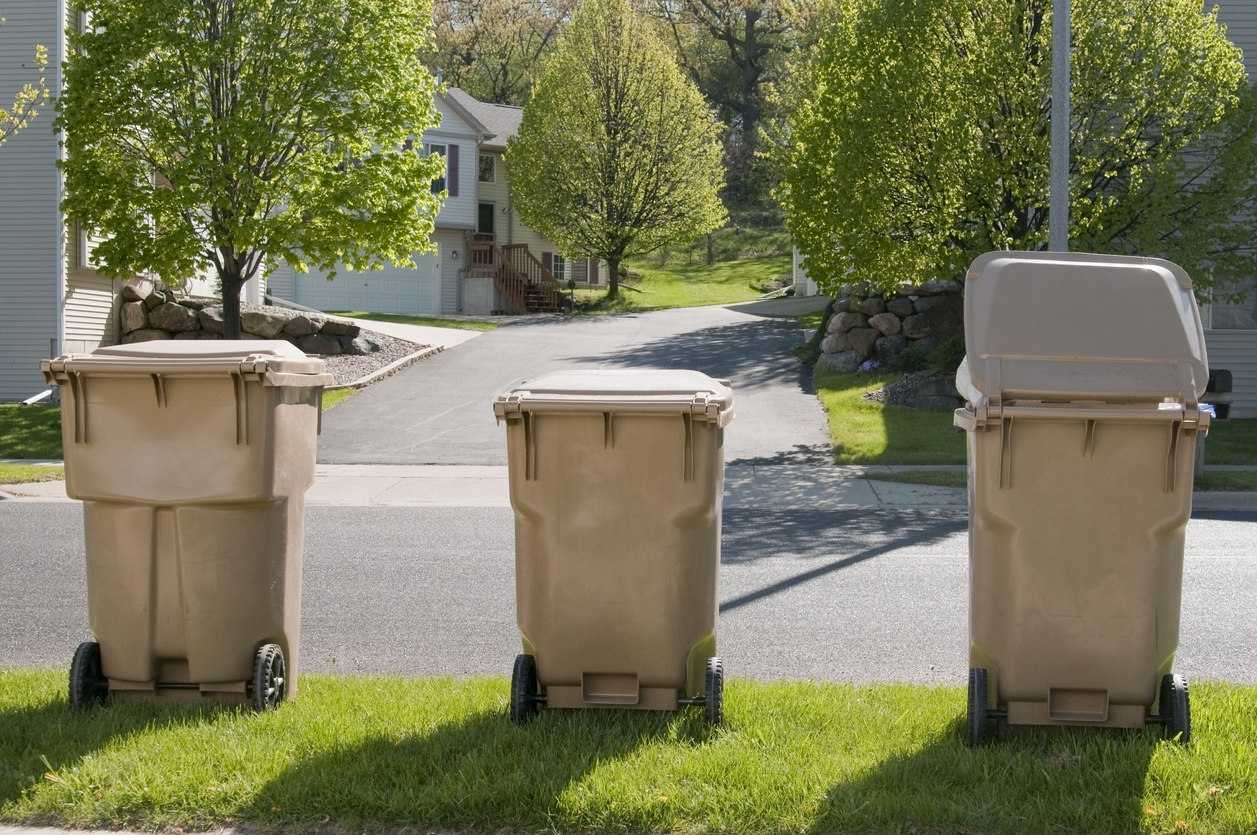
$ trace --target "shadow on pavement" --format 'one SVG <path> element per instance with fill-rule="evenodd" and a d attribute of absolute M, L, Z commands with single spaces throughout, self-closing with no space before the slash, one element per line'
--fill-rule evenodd
<path fill-rule="evenodd" d="M 1004 738 L 978 749 L 968 749 L 962 741 L 964 721 L 959 719 L 950 729 L 915 752 L 892 756 L 853 780 L 832 786 L 820 807 L 811 833 L 872 832 L 1055 832 L 1122 833 L 1145 831 L 1144 794 L 1150 762 L 1160 739 L 1157 730 L 1127 731 L 1083 729 L 1051 735 L 1039 730 L 1021 738 Z"/>
<path fill-rule="evenodd" d="M 782 451 L 770 456 L 762 456 L 742 458 L 726 461 L 726 466 L 736 465 L 741 466 L 819 465 L 833 464 L 833 453 L 831 444 L 816 444 L 814 445 L 796 445 L 791 449 Z"/>
<path fill-rule="evenodd" d="M 304 826 L 332 819 L 341 831 L 418 826 L 422 832 L 438 829 L 465 830 L 552 831 L 553 820 L 572 813 L 558 808 L 566 789 L 597 767 L 626 756 L 641 745 L 674 733 L 700 741 L 708 734 L 697 711 L 669 714 L 608 711 L 544 711 L 524 728 L 512 724 L 504 711 L 476 714 L 458 722 L 442 725 L 428 733 L 401 738 L 371 738 L 326 755 L 300 759 L 260 791 L 251 805 L 238 811 L 239 819 Z"/>

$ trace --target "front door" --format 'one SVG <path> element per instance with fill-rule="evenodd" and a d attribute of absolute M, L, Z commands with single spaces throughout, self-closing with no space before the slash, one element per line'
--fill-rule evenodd
<path fill-rule="evenodd" d="M 488 236 L 481 238 L 483 240 L 492 240 L 495 232 L 495 203 L 479 203 L 478 209 L 477 236 Z"/>

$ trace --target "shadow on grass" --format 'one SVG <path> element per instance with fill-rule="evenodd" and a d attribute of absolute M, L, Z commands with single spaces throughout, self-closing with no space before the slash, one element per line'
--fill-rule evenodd
<path fill-rule="evenodd" d="M 37 459 L 54 459 L 62 457 L 62 444 L 59 406 L 35 405 L 18 405 L 0 404 L 0 458 Z"/>
<path fill-rule="evenodd" d="M 1005 736 L 978 749 L 967 749 L 962 740 L 964 720 L 957 720 L 948 731 L 915 752 L 890 757 L 859 778 L 830 788 L 811 833 L 870 832 L 980 832 L 984 833 L 1069 832 L 1122 835 L 1143 830 L 1145 783 L 1160 734 L 1155 728 L 1137 731 L 1097 729 L 1070 730 L 1054 734 L 1035 729 L 1022 736 Z"/>
<path fill-rule="evenodd" d="M 35 706 L 0 711 L 0 807 L 16 801 L 25 790 L 44 781 L 49 771 L 53 774 L 78 765 L 83 759 L 125 737 L 148 729 L 186 722 L 210 721 L 219 714 L 239 708 L 216 705 L 160 705 L 137 702 L 108 704 L 85 713 L 72 712 L 65 697 Z"/>
<path fill-rule="evenodd" d="M 237 818 L 272 825 L 307 827 L 329 820 L 342 830 L 413 826 L 425 829 L 470 829 L 522 831 L 554 830 L 558 821 L 573 825 L 562 804 L 565 791 L 597 766 L 626 756 L 646 742 L 675 734 L 701 743 L 707 732 L 695 710 L 684 715 L 611 711 L 542 711 L 532 723 L 519 728 L 501 711 L 479 713 L 424 734 L 397 738 L 372 738 L 330 754 L 301 760 L 259 791 L 254 802 L 238 811 Z"/>

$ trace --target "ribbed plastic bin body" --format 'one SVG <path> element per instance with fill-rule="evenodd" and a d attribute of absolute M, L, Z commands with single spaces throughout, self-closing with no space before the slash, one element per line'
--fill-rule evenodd
<path fill-rule="evenodd" d="M 703 696 L 705 664 L 716 654 L 717 586 L 719 571 L 724 427 L 733 416 L 731 388 L 696 371 L 562 371 L 529 382 L 495 402 L 495 412 L 507 425 L 511 501 L 515 512 L 517 607 L 525 654 L 535 657 L 538 682 L 547 707 L 613 707 L 672 710 L 680 698 Z"/>
<path fill-rule="evenodd" d="M 1207 380 L 1203 334 L 1189 279 L 1179 267 L 1156 259 L 1077 254 L 1004 252 L 984 255 L 971 266 L 966 285 L 966 362 L 957 378 L 971 405 L 956 412 L 956 424 L 968 431 L 970 530 L 970 668 L 986 671 L 986 706 L 1010 725 L 1073 725 L 1140 727 L 1157 715 L 1160 683 L 1170 673 L 1178 641 L 1185 528 L 1191 511 L 1195 436 L 1209 425 L 1197 402 Z"/>
<path fill-rule="evenodd" d="M 284 341 L 163 341 L 108 348 L 44 362 L 45 376 L 62 387 L 62 424 L 67 494 L 83 501 L 90 627 L 100 645 L 100 661 L 112 695 L 244 700 L 260 645 L 279 644 L 287 661 L 287 696 L 295 695 L 300 614 L 304 494 L 313 481 L 322 387 L 332 382 L 321 359 L 311 358 Z"/>

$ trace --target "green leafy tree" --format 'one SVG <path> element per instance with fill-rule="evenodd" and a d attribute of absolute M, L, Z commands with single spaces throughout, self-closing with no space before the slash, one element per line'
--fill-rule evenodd
<path fill-rule="evenodd" d="M 44 74 L 47 64 L 47 50 L 45 46 L 36 45 L 34 53 L 34 68 L 38 74 L 38 81 L 33 84 L 26 84 L 15 94 L 11 108 L 0 107 L 0 145 L 30 123 L 38 114 L 38 107 L 45 103 L 49 95 Z M 0 25 L 4 25 L 5 19 L 0 16 Z"/>
<path fill-rule="evenodd" d="M 382 261 L 410 265 L 413 250 L 426 251 L 440 199 L 430 189 L 444 162 L 412 151 L 412 140 L 439 120 L 433 101 L 435 81 L 420 59 L 429 42 L 430 18 L 425 0 L 82 0 L 90 22 L 81 34 L 73 34 L 58 122 L 66 147 L 64 212 L 103 239 L 93 254 L 106 273 L 123 276 L 146 272 L 172 283 L 211 267 L 222 282 L 225 337 L 239 336 L 239 291 L 246 281 L 284 257 L 299 270 L 379 267 Z"/>
<path fill-rule="evenodd" d="M 979 252 L 996 249 L 1046 249 L 1050 130 L 1051 0 L 834 0 L 829 29 L 809 58 L 810 92 L 791 125 L 784 199 L 792 232 L 812 275 L 824 286 L 866 280 L 886 289 L 923 278 L 958 276 Z M 1168 257 L 1188 268 L 1200 287 L 1257 271 L 1251 220 L 1257 189 L 1257 99 L 1247 85 L 1239 50 L 1227 41 L 1213 14 L 1203 14 L 1198 0 L 1095 0 L 1075 5 L 1072 66 L 1071 249 Z"/>
<path fill-rule="evenodd" d="M 565 252 L 604 259 L 610 267 L 608 299 L 618 296 L 618 267 L 624 259 L 690 240 L 722 225 L 726 214 L 717 196 L 723 175 L 717 125 L 701 94 L 682 74 L 660 38 L 623 0 L 585 0 L 544 70 L 538 86 L 524 112 L 518 135 L 509 141 L 506 157 L 516 207 L 524 223 L 555 241 Z"/>

